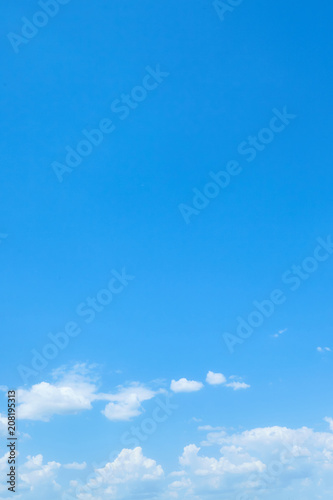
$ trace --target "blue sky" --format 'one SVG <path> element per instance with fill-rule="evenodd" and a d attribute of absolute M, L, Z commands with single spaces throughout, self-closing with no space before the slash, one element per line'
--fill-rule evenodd
<path fill-rule="evenodd" d="M 330 401 L 332 372 L 332 223 L 331 114 L 332 54 L 330 20 L 333 8 L 327 0 L 317 7 L 311 2 L 231 1 L 225 14 L 210 1 L 183 2 L 107 1 L 55 3 L 53 16 L 40 14 L 42 3 L 22 1 L 3 7 L 0 44 L 2 57 L 1 188 L 0 245 L 2 283 L 0 301 L 2 324 L 0 382 L 4 389 L 0 407 L 1 441 L 6 437 L 6 387 L 19 391 L 19 482 L 18 499 L 61 498 L 95 499 L 172 498 L 256 500 L 332 498 L 333 409 Z M 257 309 L 253 302 L 271 301 L 273 290 L 280 290 L 280 302 L 245 339 L 236 332 L 241 316 L 245 321 Z M 0 470 L 2 477 L 9 467 L 1 447 Z M 133 440 L 133 426 L 143 427 L 149 430 Z M 302 273 L 296 290 L 291 290 L 294 273 Z M 212 173 L 228 180 L 223 184 L 212 184 Z M 271 464 L 278 462 L 280 468 L 273 481 Z M 47 349 L 54 338 L 66 345 Z M 5 484 L 0 490 L 2 500 L 9 496 Z M 233 336 L 233 349 L 226 341 L 226 333 Z M 280 460 L 286 449 L 290 460 Z M 46 25 L 34 28 L 32 22 Z"/>

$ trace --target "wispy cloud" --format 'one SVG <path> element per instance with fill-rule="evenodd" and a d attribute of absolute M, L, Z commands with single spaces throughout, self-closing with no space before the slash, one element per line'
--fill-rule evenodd
<path fill-rule="evenodd" d="M 329 425 L 331 431 L 333 431 L 333 418 L 329 417 L 325 417 L 324 419 Z"/>
<path fill-rule="evenodd" d="M 66 464 L 63 466 L 65 469 L 76 470 L 82 470 L 86 468 L 87 467 L 87 463 L 85 462 L 81 463 L 73 462 L 74 463 Z"/>
<path fill-rule="evenodd" d="M 233 381 L 226 384 L 226 387 L 229 387 L 236 391 L 239 390 L 246 389 L 250 388 L 250 385 L 245 383 L 246 382 Z"/>
<path fill-rule="evenodd" d="M 277 333 L 276 333 L 271 336 L 274 338 L 278 338 L 289 329 L 286 328 L 284 329 L 279 330 Z"/>
<path fill-rule="evenodd" d="M 221 373 L 215 373 L 211 371 L 210 370 L 207 374 L 206 378 L 206 382 L 211 385 L 217 385 L 224 384 L 226 381 L 226 377 Z"/>
<path fill-rule="evenodd" d="M 328 347 L 317 347 L 317 351 L 321 353 L 327 352 L 331 352 L 331 349 Z"/>

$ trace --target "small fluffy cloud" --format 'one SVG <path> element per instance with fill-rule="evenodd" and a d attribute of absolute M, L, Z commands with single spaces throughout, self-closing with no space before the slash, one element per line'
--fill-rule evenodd
<path fill-rule="evenodd" d="M 211 385 L 217 385 L 224 384 L 226 381 L 226 377 L 221 373 L 215 373 L 211 371 L 210 370 L 207 374 L 206 378 L 206 382 Z"/>
<path fill-rule="evenodd" d="M 170 387 L 172 391 L 176 393 L 187 392 L 194 392 L 198 391 L 203 388 L 203 384 L 201 382 L 190 380 L 185 379 L 187 378 L 182 378 L 177 381 L 176 380 L 172 380 Z"/>
<path fill-rule="evenodd" d="M 141 414 L 143 412 L 141 403 L 148 400 L 152 399 L 157 393 L 137 383 L 135 383 L 128 387 L 121 387 L 117 394 L 104 395 L 105 398 L 110 400 L 111 402 L 106 405 L 105 410 L 101 412 L 110 420 L 115 421 L 127 421 Z"/>

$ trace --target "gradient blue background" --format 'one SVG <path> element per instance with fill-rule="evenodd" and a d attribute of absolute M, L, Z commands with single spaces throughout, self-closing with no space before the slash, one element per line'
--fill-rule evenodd
<path fill-rule="evenodd" d="M 0 47 L 2 58 L 1 94 L 3 119 L 1 126 L 0 231 L 9 235 L 0 245 L 1 279 L 1 357 L 0 374 L 2 383 L 16 387 L 22 384 L 16 366 L 30 363 L 32 349 L 42 350 L 49 332 L 60 331 L 68 320 L 75 319 L 75 306 L 105 286 L 112 270 L 124 267 L 136 279 L 31 383 L 42 382 L 53 368 L 79 360 L 101 364 L 105 389 L 127 380 L 149 381 L 184 377 L 202 380 L 208 370 L 244 376 L 252 389 L 241 394 L 208 389 L 198 406 L 199 393 L 192 395 L 146 445 L 147 457 L 163 448 L 164 461 L 197 436 L 195 425 L 183 426 L 193 415 L 210 423 L 239 429 L 270 425 L 323 427 L 322 417 L 332 413 L 332 358 L 316 353 L 316 346 L 330 345 L 332 334 L 332 258 L 323 264 L 252 337 L 231 355 L 222 340 L 223 331 L 235 332 L 237 315 L 246 315 L 253 309 L 252 301 L 265 299 L 273 289 L 280 286 L 283 272 L 313 253 L 317 237 L 332 233 L 332 51 L 331 36 L 332 2 L 324 1 L 318 6 L 308 1 L 245 1 L 221 22 L 210 1 L 198 0 L 194 2 L 72 1 L 15 55 L 6 35 L 9 31 L 20 32 L 22 15 L 31 18 L 38 7 L 35 2 L 21 0 L 2 7 Z M 75 448 L 89 420 L 95 423 L 95 432 L 80 443 L 83 456 L 88 454 L 98 461 L 106 458 L 126 425 L 109 423 L 101 414 L 82 414 L 67 421 L 65 428 L 60 416 L 45 424 L 24 424 L 33 438 L 20 452 L 38 453 L 42 442 L 46 459 L 70 460 L 71 454 L 63 441 Z M 116 118 L 117 129 L 60 184 L 50 163 L 63 160 L 66 145 L 76 146 L 83 128 L 94 128 L 103 117 L 111 117 L 110 103 L 142 82 L 147 64 L 171 73 L 124 122 Z M 177 205 L 191 202 L 194 187 L 200 189 L 208 182 L 210 170 L 220 170 L 231 159 L 239 159 L 244 171 L 186 226 Z M 236 152 L 239 143 L 269 124 L 273 108 L 284 108 L 298 117 L 250 164 Z M 277 340 L 271 336 L 283 327 L 289 330 Z"/>

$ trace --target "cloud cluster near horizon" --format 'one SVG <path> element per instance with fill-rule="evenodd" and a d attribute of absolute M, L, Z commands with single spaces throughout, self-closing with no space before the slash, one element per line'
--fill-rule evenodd
<path fill-rule="evenodd" d="M 169 498 L 181 499 L 185 497 L 194 498 L 198 495 L 204 500 L 215 498 L 222 500 L 230 500 L 229 492 L 233 490 L 235 497 L 248 494 L 251 499 L 258 495 L 265 500 L 272 498 L 286 498 L 287 492 L 289 495 L 298 494 L 317 495 L 319 486 L 329 494 L 333 493 L 333 432 L 317 432 L 307 427 L 292 429 L 280 426 L 256 428 L 239 432 L 228 433 L 224 428 L 206 425 L 199 428 L 208 432 L 205 440 L 199 445 L 192 443 L 185 445 L 173 468 L 168 475 L 164 465 L 145 455 L 141 447 L 130 449 L 125 448 L 120 451 L 114 460 L 95 467 L 87 479 L 82 481 L 82 472 L 87 466 L 86 462 L 80 463 L 62 464 L 55 459 L 44 463 L 43 455 L 29 456 L 22 463 L 20 470 L 20 486 L 27 500 L 43 498 L 58 498 L 64 494 L 83 500 L 95 500 L 111 496 L 116 500 L 141 496 L 164 500 L 166 491 Z M 6 455 L 0 459 L 0 472 L 6 468 Z M 65 470 L 73 475 L 70 482 L 63 481 Z M 333 419 L 326 416 L 325 420 L 333 431 Z M 209 452 L 211 447 L 216 447 L 218 451 Z"/>

